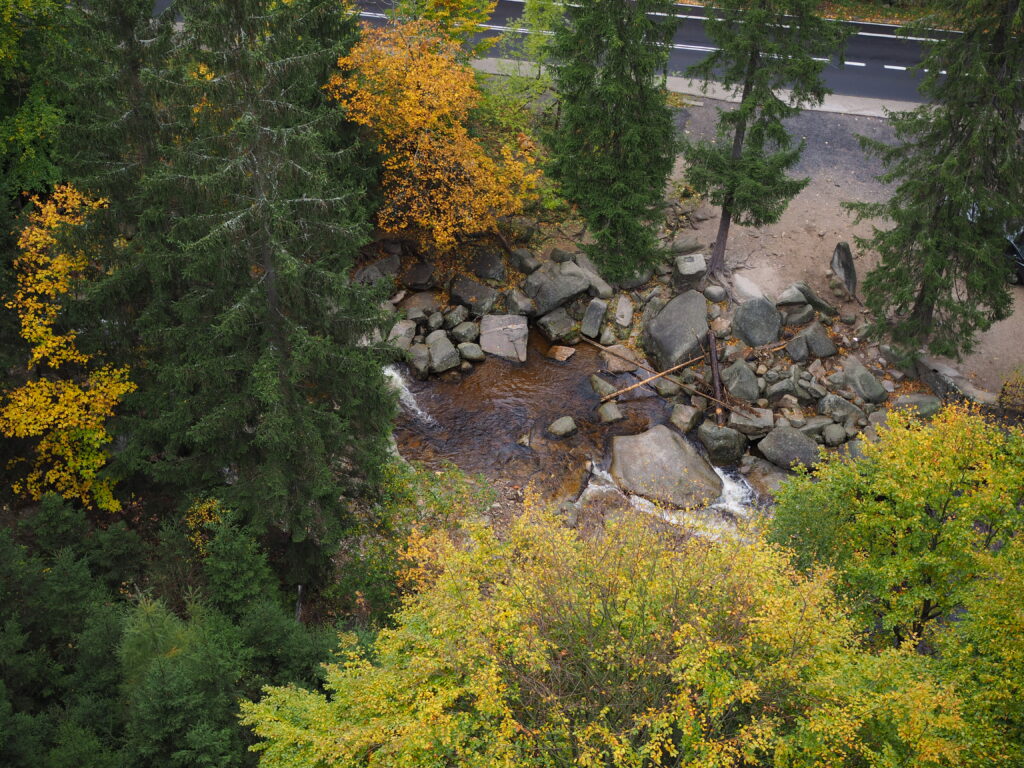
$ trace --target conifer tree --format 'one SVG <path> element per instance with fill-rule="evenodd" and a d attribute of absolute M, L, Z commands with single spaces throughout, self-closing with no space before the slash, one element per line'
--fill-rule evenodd
<path fill-rule="evenodd" d="M 733 219 L 742 225 L 761 226 L 778 221 L 789 201 L 805 187 L 809 180 L 792 178 L 786 174 L 799 160 L 804 144 L 796 145 L 781 121 L 798 113 L 806 105 L 820 104 L 828 92 L 821 79 L 826 57 L 836 53 L 844 37 L 839 25 L 818 17 L 816 0 L 722 0 L 705 22 L 705 30 L 717 49 L 688 72 L 704 80 L 704 86 L 715 80 L 741 99 L 734 110 L 720 112 L 717 130 L 718 140 L 687 143 L 684 150 L 690 166 L 688 181 L 723 211 L 708 271 L 720 275 L 726 268 L 725 257 L 728 235 Z"/>
<path fill-rule="evenodd" d="M 548 139 L 553 154 L 550 172 L 561 184 L 566 198 L 577 204 L 597 242 L 593 255 L 602 271 L 611 279 L 627 277 L 653 260 L 656 254 L 654 223 L 660 211 L 665 183 L 672 168 L 675 144 L 671 112 L 666 100 L 665 73 L 670 42 L 676 26 L 675 5 L 668 0 L 584 0 L 565 6 L 565 22 L 555 30 L 549 60 L 560 105 L 557 123 Z"/>
<path fill-rule="evenodd" d="M 1020 130 L 1024 112 L 1024 8 L 1020 0 L 968 0 L 950 7 L 963 33 L 933 42 L 922 65 L 925 72 L 920 91 L 930 102 L 914 110 L 889 115 L 898 139 L 894 146 L 862 138 L 865 148 L 882 159 L 887 169 L 881 180 L 898 185 L 889 202 L 850 205 L 860 218 L 884 217 L 894 224 L 858 242 L 878 252 L 882 260 L 863 282 L 866 301 L 875 316 L 874 331 L 887 332 L 904 355 L 913 356 L 924 343 L 935 354 L 954 356 L 971 351 L 976 334 L 1009 315 L 1013 302 L 1005 283 L 1010 265 L 1004 257 L 1006 228 L 1024 224 L 1024 141 Z"/>
<path fill-rule="evenodd" d="M 125 305 L 100 307 L 103 323 L 92 323 L 99 344 L 112 318 L 130 333 L 139 363 L 139 391 L 128 402 L 120 430 L 128 445 L 118 458 L 123 471 L 143 470 L 179 498 L 218 497 L 263 529 L 276 529 L 315 551 L 336 538 L 343 526 L 344 497 L 361 489 L 385 460 L 393 404 L 380 369 L 389 352 L 378 339 L 384 319 L 375 291 L 350 284 L 348 270 L 369 229 L 367 153 L 339 109 L 329 104 L 321 88 L 356 34 L 355 20 L 336 4 L 319 0 L 232 0 L 216 3 L 187 0 L 170 6 L 181 22 L 168 57 L 141 69 L 139 80 L 153 108 L 157 145 L 151 161 L 138 154 L 142 170 L 135 188 L 138 215 L 124 249 L 130 252 L 96 293 L 125 297 Z M 123 86 L 116 97 L 128 104 Z"/>

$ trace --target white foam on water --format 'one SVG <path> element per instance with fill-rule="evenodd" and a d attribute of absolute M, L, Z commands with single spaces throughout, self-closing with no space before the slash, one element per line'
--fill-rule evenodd
<path fill-rule="evenodd" d="M 754 506 L 756 498 L 755 492 L 742 476 L 728 474 L 717 467 L 713 467 L 714 471 L 722 479 L 723 485 L 721 496 L 708 508 L 730 513 L 739 519 L 744 519 L 749 516 Z"/>
<path fill-rule="evenodd" d="M 417 418 L 428 424 L 436 424 L 436 422 L 427 412 L 420 408 L 401 373 L 394 365 L 388 365 L 383 370 L 384 374 L 390 385 L 399 395 L 400 404 Z"/>

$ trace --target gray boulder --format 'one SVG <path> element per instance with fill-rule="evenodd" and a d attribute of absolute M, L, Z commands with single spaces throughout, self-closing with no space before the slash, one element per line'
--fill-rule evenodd
<path fill-rule="evenodd" d="M 581 266 L 589 282 L 588 292 L 592 296 L 607 300 L 612 298 L 614 294 L 614 289 L 596 272 Z"/>
<path fill-rule="evenodd" d="M 892 408 L 896 408 L 911 409 L 916 411 L 918 416 L 922 418 L 929 418 L 935 415 L 941 408 L 942 403 L 938 397 L 921 393 L 914 393 L 901 396 L 894 401 Z"/>
<path fill-rule="evenodd" d="M 388 340 L 396 347 L 404 351 L 409 351 L 416 333 L 417 325 L 415 321 L 406 319 L 397 322 L 393 327 L 389 335 Z"/>
<path fill-rule="evenodd" d="M 478 251 L 469 264 L 470 270 L 478 277 L 484 280 L 490 280 L 501 281 L 505 279 L 506 271 L 502 255 L 497 249 L 486 249 Z"/>
<path fill-rule="evenodd" d="M 547 431 L 552 435 L 559 438 L 569 436 L 573 434 L 577 431 L 577 425 L 571 417 L 564 416 L 557 419 L 547 427 Z"/>
<path fill-rule="evenodd" d="M 830 266 L 833 273 L 843 284 L 850 296 L 854 296 L 857 288 L 857 277 L 855 264 L 849 244 L 844 241 L 837 244 L 832 255 Z"/>
<path fill-rule="evenodd" d="M 521 362 L 525 362 L 527 358 L 527 343 L 529 331 L 528 324 L 526 317 L 519 315 L 485 315 L 480 321 L 480 346 L 485 353 Z"/>
<path fill-rule="evenodd" d="M 419 379 L 425 379 L 429 373 L 430 367 L 430 351 L 428 345 L 421 343 L 411 344 L 409 352 L 409 364 L 415 377 Z"/>
<path fill-rule="evenodd" d="M 599 336 L 604 318 L 608 308 L 608 302 L 599 298 L 593 298 L 588 305 L 582 321 L 580 330 L 583 335 L 591 338 L 595 338 Z"/>
<path fill-rule="evenodd" d="M 703 295 L 695 291 L 689 291 L 675 297 L 659 311 L 647 325 L 644 331 L 644 346 L 659 370 L 665 370 L 695 356 L 699 351 L 708 331 L 706 308 L 707 304 Z"/>
<path fill-rule="evenodd" d="M 815 310 L 808 304 L 804 304 L 793 307 L 790 311 L 786 312 L 784 318 L 784 324 L 790 326 L 801 326 L 815 319 L 816 315 Z"/>
<path fill-rule="evenodd" d="M 809 467 L 819 460 L 818 446 L 814 440 L 799 430 L 789 426 L 780 426 L 774 428 L 758 445 L 759 450 L 765 458 L 778 466 L 789 469 L 795 463 L 801 463 Z"/>
<path fill-rule="evenodd" d="M 564 307 L 559 307 L 540 318 L 537 322 L 537 327 L 545 338 L 554 343 L 576 343 L 580 338 L 574 321 L 568 314 Z"/>
<path fill-rule="evenodd" d="M 529 249 L 523 248 L 518 248 L 511 251 L 509 261 L 511 266 L 518 271 L 528 275 L 540 268 L 541 263 Z"/>
<path fill-rule="evenodd" d="M 434 275 L 434 265 L 427 261 L 420 261 L 411 265 L 408 270 L 404 273 L 401 280 L 402 284 L 414 291 L 422 291 L 431 289 L 435 286 Z"/>
<path fill-rule="evenodd" d="M 771 408 L 751 408 L 752 413 L 734 411 L 730 413 L 727 424 L 729 428 L 733 429 L 751 438 L 758 438 L 764 436 L 774 428 L 774 415 Z"/>
<path fill-rule="evenodd" d="M 601 423 L 612 423 L 620 420 L 624 418 L 622 413 L 617 404 L 613 402 L 609 402 L 601 405 L 598 409 L 598 415 Z"/>
<path fill-rule="evenodd" d="M 479 326 L 475 323 L 467 321 L 456 326 L 450 331 L 450 335 L 453 341 L 457 344 L 469 342 L 475 342 L 479 336 Z"/>
<path fill-rule="evenodd" d="M 620 344 L 609 346 L 606 350 L 601 351 L 600 356 L 602 369 L 612 373 L 621 373 L 634 371 L 639 367 L 640 363 L 638 356 L 633 350 Z"/>
<path fill-rule="evenodd" d="M 740 400 L 752 402 L 760 398 L 760 393 L 756 374 L 744 360 L 738 360 L 722 371 L 722 380 L 730 395 Z"/>
<path fill-rule="evenodd" d="M 822 299 L 804 282 L 793 283 L 804 296 L 807 302 L 819 312 L 828 317 L 834 317 L 839 314 L 838 310 L 828 302 Z"/>
<path fill-rule="evenodd" d="M 697 430 L 697 436 L 707 451 L 711 462 L 717 465 L 729 465 L 737 463 L 746 451 L 747 441 L 746 437 L 739 432 L 729 427 L 720 427 L 708 421 L 704 421 Z"/>
<path fill-rule="evenodd" d="M 544 315 L 590 289 L 591 280 L 587 273 L 572 261 L 556 263 L 548 263 L 528 276 L 523 284 L 523 292 L 535 302 L 537 314 Z"/>
<path fill-rule="evenodd" d="M 695 289 L 708 272 L 704 255 L 696 252 L 688 255 L 679 255 L 674 260 L 672 275 L 672 283 L 675 290 L 680 292 Z"/>
<path fill-rule="evenodd" d="M 836 422 L 829 416 L 820 415 L 818 416 L 813 416 L 806 420 L 804 424 L 798 427 L 800 431 L 809 436 L 813 437 L 817 435 L 821 435 L 826 427 Z M 796 426 L 794 423 L 792 426 Z"/>
<path fill-rule="evenodd" d="M 692 406 L 680 404 L 673 406 L 670 418 L 670 422 L 681 432 L 685 434 L 693 430 L 701 421 L 703 414 L 701 410 Z"/>
<path fill-rule="evenodd" d="M 617 326 L 624 329 L 629 328 L 632 323 L 634 312 L 634 306 L 632 300 L 624 294 L 617 298 L 614 321 Z"/>
<path fill-rule="evenodd" d="M 750 346 L 755 347 L 772 343 L 778 340 L 781 327 L 781 314 L 772 302 L 765 298 L 758 298 L 747 301 L 738 307 L 733 318 L 733 329 L 737 336 Z"/>
<path fill-rule="evenodd" d="M 444 321 L 443 315 L 439 312 L 429 313 L 426 319 L 427 331 L 434 331 L 442 328 Z"/>
<path fill-rule="evenodd" d="M 805 296 L 796 285 L 789 285 L 778 297 L 775 303 L 778 308 L 784 312 L 790 311 L 797 306 L 804 305 L 807 303 Z"/>
<path fill-rule="evenodd" d="M 534 301 L 528 297 L 518 289 L 511 289 L 505 292 L 505 304 L 510 314 L 532 316 L 536 314 L 536 305 Z"/>
<path fill-rule="evenodd" d="M 853 416 L 857 418 L 865 418 L 865 414 L 863 410 L 853 403 L 835 394 L 828 394 L 819 400 L 817 407 L 818 413 L 828 417 L 838 422 L 845 421 L 848 417 Z"/>
<path fill-rule="evenodd" d="M 457 305 L 444 313 L 444 321 L 443 326 L 447 329 L 451 329 L 468 320 L 469 318 L 469 311 L 464 305 Z"/>
<path fill-rule="evenodd" d="M 472 362 L 482 362 L 485 358 L 485 354 L 478 344 L 470 342 L 458 343 L 457 349 L 462 359 Z"/>
<path fill-rule="evenodd" d="M 717 499 L 721 494 L 722 482 L 711 466 L 689 442 L 663 425 L 659 425 L 639 435 L 613 437 L 612 442 L 612 455 L 611 474 L 622 489 L 672 507 L 693 507 L 705 505 Z"/>
<path fill-rule="evenodd" d="M 589 379 L 593 390 L 598 397 L 605 397 L 612 394 L 617 391 L 618 388 L 613 384 L 595 374 L 592 374 Z"/>
<path fill-rule="evenodd" d="M 799 362 L 805 360 L 809 357 L 816 358 L 830 357 L 836 354 L 838 350 L 820 323 L 815 322 L 795 336 L 786 346 L 786 350 L 794 361 Z"/>
<path fill-rule="evenodd" d="M 653 269 L 647 268 L 633 273 L 631 276 L 619 281 L 618 286 L 624 290 L 633 290 L 647 283 L 651 278 L 653 274 Z"/>
<path fill-rule="evenodd" d="M 763 289 L 754 281 L 740 274 L 733 274 L 733 287 L 735 294 L 740 301 L 748 301 L 757 298 L 764 298 L 765 295 Z"/>
<path fill-rule="evenodd" d="M 824 445 L 831 447 L 835 447 L 847 441 L 847 431 L 842 425 L 834 423 L 824 427 L 822 434 Z"/>
<path fill-rule="evenodd" d="M 864 400 L 871 403 L 881 403 L 887 399 L 888 393 L 882 385 L 863 365 L 856 357 L 851 355 L 843 361 L 843 371 L 846 383 L 850 387 Z"/>
<path fill-rule="evenodd" d="M 461 356 L 442 329 L 429 334 L 426 341 L 430 354 L 430 370 L 434 373 L 440 373 L 456 367 L 461 363 Z"/>
<path fill-rule="evenodd" d="M 498 295 L 494 289 L 465 276 L 460 275 L 453 280 L 450 290 L 450 295 L 453 302 L 467 306 L 474 315 L 486 315 L 494 305 Z"/>
<path fill-rule="evenodd" d="M 701 250 L 702 246 L 700 239 L 696 234 L 690 233 L 678 233 L 668 249 L 674 254 L 689 254 Z"/>
<path fill-rule="evenodd" d="M 716 285 L 708 285 L 704 290 L 704 295 L 708 301 L 717 303 L 725 300 L 728 295 L 726 291 L 722 286 Z"/>

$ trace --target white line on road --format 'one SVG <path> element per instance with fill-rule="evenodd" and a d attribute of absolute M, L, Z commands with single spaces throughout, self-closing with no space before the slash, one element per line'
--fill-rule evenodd
<path fill-rule="evenodd" d="M 844 64 L 848 66 L 861 67 L 867 67 L 866 63 L 850 61 L 845 61 Z"/>
<path fill-rule="evenodd" d="M 891 65 L 885 64 L 887 65 L 883 65 L 886 70 L 901 71 L 906 71 L 908 68 L 905 66 Z"/>

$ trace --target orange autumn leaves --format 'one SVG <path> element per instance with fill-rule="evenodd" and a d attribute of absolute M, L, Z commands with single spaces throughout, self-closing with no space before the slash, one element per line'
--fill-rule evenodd
<path fill-rule="evenodd" d="M 58 186 L 48 200 L 33 199 L 35 207 L 18 239 L 19 256 L 14 259 L 17 287 L 5 304 L 19 315 L 21 336 L 31 345 L 27 367 L 30 377 L 25 384 L 7 393 L 0 411 L 0 433 L 13 438 L 35 438 L 34 458 L 26 474 L 12 485 L 16 492 L 38 500 L 47 490 L 111 512 L 121 507 L 113 496 L 111 481 L 96 476 L 107 459 L 105 447 L 111 440 L 104 425 L 124 396 L 136 388 L 128 378 L 128 369 L 96 364 L 91 355 L 79 350 L 74 330 L 58 330 L 63 298 L 72 293 L 89 268 L 89 261 L 84 251 L 62 247 L 58 237 L 61 228 L 80 226 L 92 212 L 107 205 L 104 200 L 91 199 L 69 186 Z"/>
<path fill-rule="evenodd" d="M 385 199 L 378 215 L 378 225 L 385 231 L 410 235 L 441 250 L 449 249 L 465 236 L 494 229 L 497 218 L 519 212 L 536 187 L 540 174 L 526 143 L 509 141 L 487 148 L 469 132 L 470 113 L 480 100 L 472 68 L 460 62 L 459 43 L 443 35 L 435 24 L 427 21 L 415 21 L 375 28 L 365 27 L 361 40 L 338 63 L 341 71 L 324 87 L 328 94 L 344 107 L 352 121 L 371 128 L 382 156 L 382 185 Z"/>

